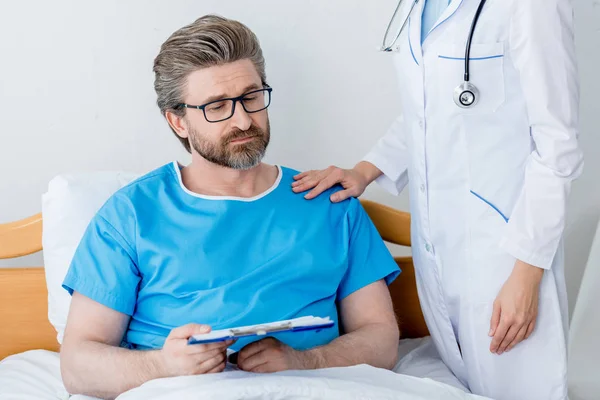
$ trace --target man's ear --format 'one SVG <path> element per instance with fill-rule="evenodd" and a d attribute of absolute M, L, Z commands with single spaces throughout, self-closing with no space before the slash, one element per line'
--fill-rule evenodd
<path fill-rule="evenodd" d="M 171 127 L 176 133 L 176 134 L 182 138 L 188 138 L 189 136 L 188 130 L 184 120 L 184 116 L 179 116 L 170 111 L 165 111 L 165 117 L 167 121 Z"/>

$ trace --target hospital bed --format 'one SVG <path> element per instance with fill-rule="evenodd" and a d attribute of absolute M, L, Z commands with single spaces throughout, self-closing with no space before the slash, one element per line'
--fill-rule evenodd
<path fill-rule="evenodd" d="M 106 188 L 94 199 L 84 197 L 94 195 L 94 190 L 101 184 L 105 184 L 107 175 L 97 176 L 70 176 L 55 177 L 43 199 L 43 212 L 25 219 L 0 225 L 0 259 L 15 258 L 39 252 L 44 246 L 44 265 L 27 268 L 0 268 L 0 370 L 0 398 L 39 399 L 70 398 L 61 381 L 58 351 L 69 303 L 57 308 L 57 302 L 68 299 L 60 284 L 75 246 L 82 232 L 70 239 L 71 250 L 58 244 L 63 237 L 71 235 L 69 228 L 82 231 L 91 217 L 109 195 L 132 177 L 117 175 L 118 184 Z M 394 372 L 363 366 L 315 371 L 295 371 L 258 376 L 240 371 L 235 371 L 211 377 L 184 377 L 153 381 L 120 396 L 123 400 L 148 398 L 159 399 L 165 387 L 169 389 L 164 398 L 169 398 L 177 393 L 178 398 L 195 398 L 194 393 L 202 393 L 203 398 L 245 398 L 253 389 L 258 393 L 271 393 L 268 398 L 328 398 L 328 393 L 334 398 L 364 398 L 361 394 L 367 393 L 375 398 L 394 398 L 413 399 L 438 398 L 441 392 L 446 399 L 469 399 L 477 397 L 460 391 L 464 388 L 439 359 L 432 343 L 420 308 L 415 281 L 415 274 L 411 257 L 399 257 L 395 259 L 404 272 L 389 286 L 401 333 L 399 352 L 400 360 Z M 410 217 L 407 213 L 364 199 L 361 203 L 385 241 L 403 246 L 410 246 Z M 68 221 L 69 215 L 76 214 L 77 204 L 85 206 L 96 201 L 86 215 L 75 215 Z M 51 196 L 52 189 L 67 192 L 71 189 L 71 198 Z M 58 277 L 49 264 L 55 264 L 60 263 Z M 94 178 L 100 183 L 93 187 Z M 75 395 L 72 399 L 88 397 Z"/>

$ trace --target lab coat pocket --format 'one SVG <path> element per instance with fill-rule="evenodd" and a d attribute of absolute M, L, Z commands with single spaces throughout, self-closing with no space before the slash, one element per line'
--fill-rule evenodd
<path fill-rule="evenodd" d="M 508 222 L 509 218 L 505 210 L 498 206 L 490 196 L 482 195 L 474 190 L 470 190 L 468 203 L 469 211 L 469 222 L 472 241 L 478 242 L 477 248 L 485 253 L 493 252 L 498 253 L 501 251 L 498 245 Z"/>
<path fill-rule="evenodd" d="M 440 80 L 440 89 L 444 91 L 441 94 L 450 100 L 447 104 L 457 108 L 457 111 L 466 114 L 475 113 L 479 114 L 493 112 L 497 110 L 505 101 L 504 62 L 504 43 L 491 43 L 489 44 L 472 44 L 470 55 L 469 69 L 470 83 L 476 87 L 479 93 L 477 103 L 468 108 L 460 109 L 454 102 L 454 89 L 464 82 L 465 62 L 465 45 L 457 45 L 443 46 L 443 50 L 438 53 L 438 61 L 440 73 L 444 78 Z"/>
<path fill-rule="evenodd" d="M 476 302 L 486 303 L 492 301 L 510 274 L 515 261 L 513 257 L 500 248 L 500 241 L 506 228 L 509 215 L 500 207 L 494 201 L 491 197 L 486 197 L 471 189 L 467 202 L 469 209 L 468 213 L 469 235 L 469 275 L 477 284 L 472 287 L 474 298 Z"/>

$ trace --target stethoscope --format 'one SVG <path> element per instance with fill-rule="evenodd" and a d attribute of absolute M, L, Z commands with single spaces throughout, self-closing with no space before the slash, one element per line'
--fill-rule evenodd
<path fill-rule="evenodd" d="M 479 92 L 476 86 L 470 82 L 469 68 L 471 44 L 475 29 L 480 15 L 486 0 L 481 0 L 473 20 L 466 45 L 465 56 L 464 82 L 454 89 L 454 101 L 456 105 L 462 108 L 468 108 L 476 104 L 479 99 Z M 414 9 L 420 0 L 414 0 L 411 6 L 407 16 L 400 28 L 394 39 L 390 45 L 386 45 L 387 38 L 392 24 L 402 4 L 402 0 L 399 1 L 393 15 L 387 27 L 380 50 L 386 52 L 398 51 L 398 46 L 393 48 L 405 28 Z"/>

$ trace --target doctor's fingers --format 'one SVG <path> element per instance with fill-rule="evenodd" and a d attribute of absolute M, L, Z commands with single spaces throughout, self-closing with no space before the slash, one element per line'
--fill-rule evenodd
<path fill-rule="evenodd" d="M 500 322 L 501 310 L 500 306 L 498 302 L 494 302 L 493 309 L 492 317 L 490 323 L 490 329 L 489 336 L 495 336 L 496 329 L 497 329 Z"/>
<path fill-rule="evenodd" d="M 302 178 L 292 183 L 293 191 L 297 193 L 305 191 L 312 188 L 318 184 L 327 174 L 326 170 L 321 171 L 310 171 Z"/>
<path fill-rule="evenodd" d="M 292 187 L 293 192 L 298 193 L 306 192 L 307 191 L 315 187 L 320 181 L 320 179 L 316 179 L 311 177 L 308 177 L 303 180 L 295 183 L 298 183 L 298 185 Z"/>
<path fill-rule="evenodd" d="M 531 322 L 528 327 L 527 330 L 525 337 L 525 339 L 528 339 L 533 332 L 535 328 L 536 322 L 535 324 L 535 320 Z"/>
<path fill-rule="evenodd" d="M 331 175 L 343 175 L 343 171 L 339 168 L 332 166 L 322 170 L 312 170 L 305 173 L 306 175 L 291 184 L 295 188 L 303 187 L 305 188 L 309 188 L 313 187 L 324 179 Z"/>
<path fill-rule="evenodd" d="M 328 174 L 333 171 L 338 170 L 341 168 L 331 165 L 330 166 L 324 169 L 320 170 L 311 170 L 299 173 L 293 177 L 295 181 L 292 185 L 298 184 L 300 180 L 306 180 L 306 178 L 309 178 L 317 176 L 323 176 Z"/>
<path fill-rule="evenodd" d="M 316 197 L 333 186 L 341 181 L 341 179 L 339 180 L 330 176 L 329 176 L 319 182 L 305 197 L 307 199 L 312 199 Z"/>
<path fill-rule="evenodd" d="M 296 187 L 301 185 L 320 175 L 321 171 L 309 170 L 311 171 L 306 171 L 302 173 L 295 176 L 294 177 L 294 182 L 292 183 L 292 187 Z"/>
<path fill-rule="evenodd" d="M 499 346 L 497 352 L 495 352 L 499 355 L 500 355 L 506 351 L 506 349 L 510 343 L 514 340 L 522 326 L 513 324 L 510 327 Z"/>
<path fill-rule="evenodd" d="M 296 181 L 300 180 L 309 175 L 311 175 L 309 174 L 315 171 L 310 170 L 312 171 L 305 171 L 298 174 L 293 177 L 295 181 Z"/>
<path fill-rule="evenodd" d="M 337 192 L 332 195 L 331 195 L 330 199 L 333 203 L 337 203 L 347 199 L 350 197 L 359 197 L 362 193 L 358 192 L 360 191 L 354 187 L 353 188 L 347 189 Z"/>
<path fill-rule="evenodd" d="M 490 352 L 495 353 L 498 351 L 499 347 L 506 336 L 512 324 L 505 320 L 501 320 L 499 325 L 495 332 L 490 346 Z"/>
<path fill-rule="evenodd" d="M 508 346 L 506 349 L 507 352 L 511 350 L 519 343 L 525 340 L 529 324 L 526 324 L 522 326 L 513 340 Z"/>
<path fill-rule="evenodd" d="M 346 182 L 348 175 L 347 171 L 337 168 L 325 170 L 329 171 L 320 181 L 313 190 L 306 195 L 305 198 L 310 199 L 316 197 L 326 190 L 327 190 L 337 184 L 344 182 L 344 188 L 347 189 L 355 188 L 358 184 L 358 182 Z"/>

